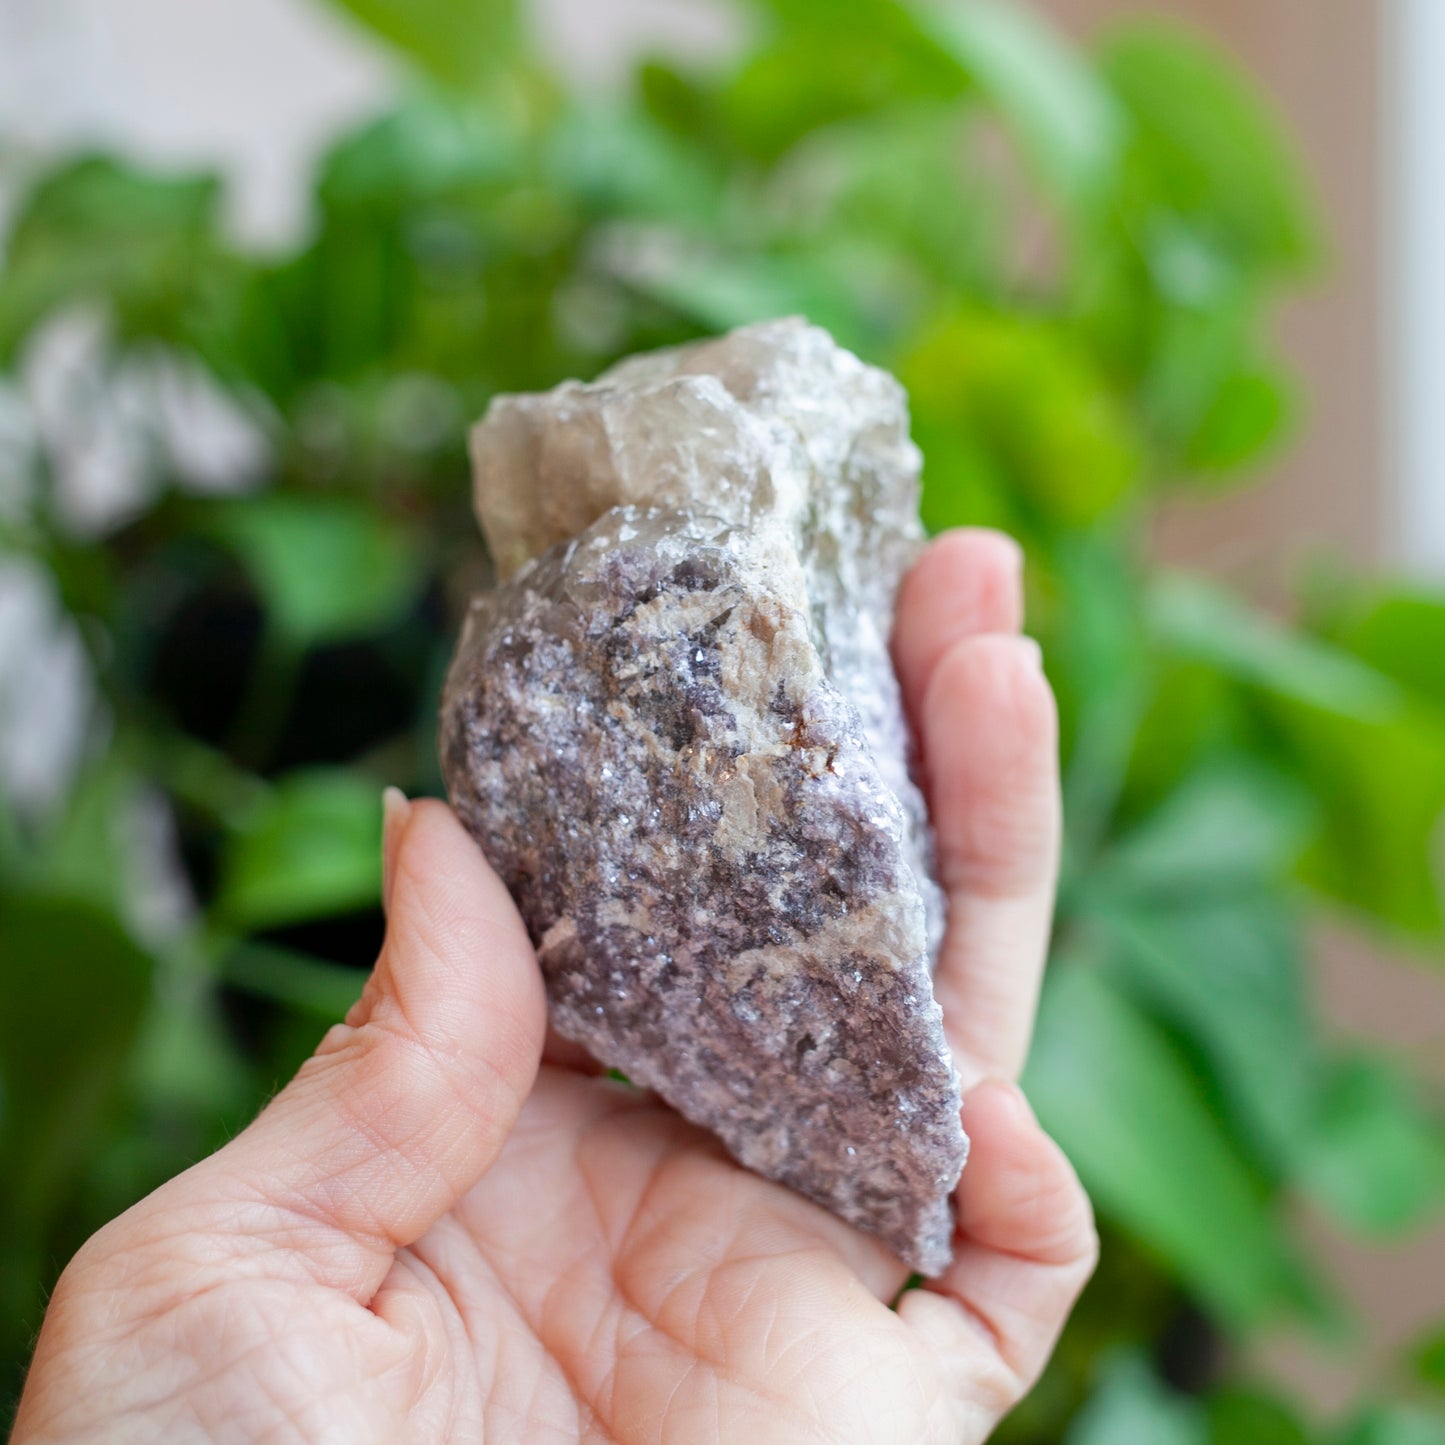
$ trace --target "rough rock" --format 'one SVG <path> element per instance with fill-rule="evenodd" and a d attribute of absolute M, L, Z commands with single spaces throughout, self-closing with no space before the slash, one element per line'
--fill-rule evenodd
<path fill-rule="evenodd" d="M 498 397 L 474 434 L 477 512 L 499 572 L 499 587 L 474 599 L 444 695 L 443 766 L 457 812 L 513 891 L 539 951 L 555 1027 L 716 1135 L 743 1164 L 791 1186 L 883 1241 L 921 1273 L 938 1274 L 951 1256 L 951 1194 L 966 1157 L 956 1076 L 931 990 L 930 958 L 943 921 L 923 803 L 909 775 L 908 739 L 887 650 L 893 594 L 921 539 L 916 518 L 918 464 L 900 386 L 800 321 L 780 321 L 623 363 L 591 385 L 568 383 L 545 395 Z"/>

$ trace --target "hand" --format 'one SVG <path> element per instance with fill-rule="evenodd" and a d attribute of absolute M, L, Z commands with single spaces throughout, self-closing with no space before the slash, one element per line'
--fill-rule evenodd
<path fill-rule="evenodd" d="M 49 1308 L 17 1423 L 15 1441 L 464 1441 L 787 1442 L 980 1442 L 1037 1377 L 1096 1255 L 1089 1205 L 1066 1159 L 1040 1130 L 1013 1080 L 1025 1059 L 1051 919 L 1059 828 L 1054 709 L 1033 645 L 1021 637 L 1018 549 L 995 533 L 959 532 L 936 542 L 907 580 L 899 604 L 895 662 L 921 740 L 951 917 L 935 984 L 967 1091 L 964 1118 L 974 1149 L 960 1189 L 956 1262 L 945 1277 L 895 1300 L 908 1272 L 882 1248 L 790 1191 L 746 1172 L 653 1097 L 604 1080 L 544 1043 L 546 1006 L 532 948 L 507 893 L 445 806 L 392 800 L 385 837 L 388 940 L 360 1001 L 250 1129 L 96 1234 L 62 1275 Z"/>

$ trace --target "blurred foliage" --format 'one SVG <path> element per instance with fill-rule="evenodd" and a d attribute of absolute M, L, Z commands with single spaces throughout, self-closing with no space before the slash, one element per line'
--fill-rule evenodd
<path fill-rule="evenodd" d="M 1438 824 L 1445 801 L 1445 598 L 1335 575 L 1314 578 L 1288 626 L 1200 578 L 1159 574 L 1143 548 L 1150 515 L 1172 491 L 1240 485 L 1289 435 L 1297 388 L 1270 340 L 1271 307 L 1322 253 L 1309 187 L 1269 108 L 1231 65 L 1196 36 L 1134 22 L 1085 54 L 1013 5 L 908 0 L 772 0 L 743 6 L 740 48 L 706 66 L 648 57 L 621 96 L 575 95 L 529 41 L 525 11 L 507 0 L 346 0 L 351 17 L 411 64 L 396 108 L 339 141 L 317 170 L 310 237 L 285 255 L 248 255 L 227 237 L 215 178 L 152 174 L 103 155 L 75 159 L 37 178 L 13 222 L 0 281 L 0 565 L 48 601 L 51 635 L 81 657 L 85 738 L 63 791 L 39 798 L 15 782 L 0 812 L 0 1130 L 4 1364 L 14 1386 L 52 1274 L 89 1230 L 237 1127 L 355 994 L 376 940 L 380 786 L 436 791 L 435 700 L 464 595 L 484 574 L 468 511 L 464 429 L 493 393 L 592 375 L 619 355 L 774 314 L 801 311 L 907 381 L 926 461 L 926 521 L 1006 526 L 1029 549 L 1032 626 L 1043 641 L 1062 711 L 1069 830 L 1057 946 L 1029 1080 L 1042 1117 L 1079 1164 L 1106 1227 L 1105 1262 L 1040 1389 L 1003 1431 L 1013 1442 L 1397 1445 L 1445 1439 L 1438 1333 L 1341 1426 L 1237 1380 L 1229 1345 L 1281 1320 L 1348 1339 L 1351 1322 L 1290 1222 L 1303 1206 L 1366 1238 L 1393 1239 L 1439 1213 L 1445 1181 L 1439 1105 L 1401 1063 L 1320 1028 L 1305 971 L 1309 920 L 1323 906 L 1430 955 L 1443 940 Z M 120 468 L 132 491 L 99 518 L 75 498 Z"/>

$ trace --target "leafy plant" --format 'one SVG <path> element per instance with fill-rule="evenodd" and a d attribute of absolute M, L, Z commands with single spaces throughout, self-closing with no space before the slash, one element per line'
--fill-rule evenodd
<path fill-rule="evenodd" d="M 492 0 L 346 0 L 351 16 L 413 65 L 402 103 L 340 142 L 318 168 L 313 235 L 279 258 L 241 253 L 224 233 L 215 179 L 154 174 L 90 155 L 38 177 L 12 226 L 0 286 L 0 592 L 46 618 L 40 652 L 0 675 L 0 725 L 13 733 L 65 678 L 87 742 L 70 752 L 51 723 L 51 787 L 0 749 L 0 934 L 9 993 L 0 1033 L 4 1361 L 15 1384 L 52 1274 L 88 1231 L 242 1121 L 354 995 L 380 935 L 375 901 L 381 784 L 435 792 L 434 702 L 464 595 L 482 574 L 468 510 L 464 428 L 493 393 L 593 374 L 619 355 L 782 312 L 803 312 L 907 381 L 927 462 L 923 508 L 930 526 L 988 522 L 1018 534 L 1030 552 L 1031 615 L 1061 701 L 1068 809 L 1067 876 L 1029 1087 L 1095 1195 L 1107 1234 L 1105 1261 L 1048 1377 L 1004 1431 L 1013 1441 L 1394 1442 L 1437 1437 L 1439 1344 L 1422 1347 L 1414 1403 L 1369 1403 L 1341 1432 L 1233 1380 L 1216 1347 L 1283 1318 L 1316 1330 L 1349 1324 L 1287 1221 L 1302 1202 L 1354 1233 L 1390 1238 L 1438 1213 L 1445 1190 L 1439 1106 L 1396 1060 L 1326 1035 L 1314 1014 L 1305 966 L 1308 922 L 1326 908 L 1426 954 L 1443 939 L 1438 825 L 1445 798 L 1445 599 L 1338 576 L 1308 586 L 1289 624 L 1202 579 L 1158 572 L 1144 546 L 1150 514 L 1171 491 L 1238 485 L 1286 439 L 1300 403 L 1267 329 L 1272 305 L 1322 251 L 1308 185 L 1268 108 L 1230 64 L 1196 36 L 1135 22 L 1084 54 L 1014 5 L 903 0 L 752 0 L 742 52 L 713 66 L 647 58 L 619 99 L 574 96 L 536 53 L 520 7 Z M 1201 1320 L 1186 1370 L 1170 1341 Z"/>

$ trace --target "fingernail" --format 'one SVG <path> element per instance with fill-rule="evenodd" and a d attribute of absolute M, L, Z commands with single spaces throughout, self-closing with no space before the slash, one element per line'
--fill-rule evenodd
<path fill-rule="evenodd" d="M 401 790 L 389 785 L 383 792 L 383 838 L 382 843 L 383 861 L 382 904 L 384 912 L 389 912 L 395 867 L 395 860 L 401 834 L 412 805 Z"/>
<path fill-rule="evenodd" d="M 1022 653 L 1027 656 L 1033 666 L 1041 672 L 1043 669 L 1042 649 L 1038 641 L 1031 637 L 1024 635 L 1016 639 Z"/>

